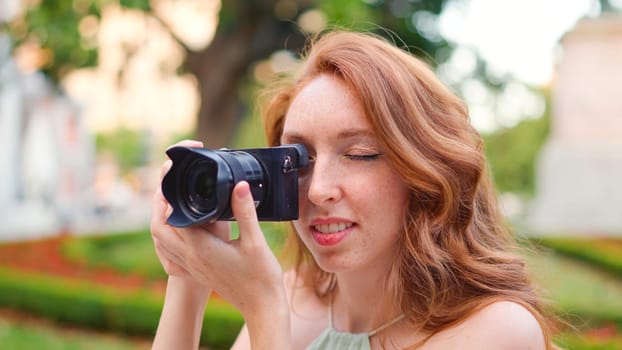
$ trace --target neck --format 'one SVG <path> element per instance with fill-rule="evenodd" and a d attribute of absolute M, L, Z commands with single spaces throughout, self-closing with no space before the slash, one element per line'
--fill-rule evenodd
<path fill-rule="evenodd" d="M 333 293 L 333 325 L 337 330 L 354 333 L 368 332 L 390 321 L 401 313 L 399 306 L 395 304 L 390 293 L 386 287 L 386 279 L 389 269 L 374 268 L 359 272 L 336 273 L 336 287 Z"/>

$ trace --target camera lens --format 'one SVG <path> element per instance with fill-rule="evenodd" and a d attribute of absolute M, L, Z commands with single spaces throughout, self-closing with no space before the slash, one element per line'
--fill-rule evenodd
<path fill-rule="evenodd" d="M 264 195 L 264 175 L 261 164 L 252 155 L 245 152 L 233 151 L 219 151 L 211 152 L 203 151 L 205 154 L 196 154 L 185 157 L 186 162 L 180 168 L 177 186 L 180 206 L 190 220 L 209 220 L 223 216 L 228 217 L 232 216 L 230 205 L 230 193 L 236 183 L 243 180 L 249 183 L 256 205 L 260 205 Z"/>
<path fill-rule="evenodd" d="M 191 163 L 186 170 L 183 178 L 186 179 L 183 194 L 189 209 L 195 214 L 199 216 L 206 215 L 215 209 L 217 205 L 216 187 L 217 181 L 217 166 L 213 160 L 209 159 L 199 159 Z"/>
<path fill-rule="evenodd" d="M 194 191 L 196 194 L 196 196 L 202 200 L 207 200 L 214 195 L 215 189 L 215 182 L 212 174 L 208 174 L 207 172 L 202 172 L 197 174 L 194 185 Z"/>
<path fill-rule="evenodd" d="M 248 182 L 254 203 L 260 220 L 272 220 L 281 221 L 297 218 L 298 211 L 297 202 L 297 171 L 292 171 L 306 166 L 307 154 L 302 145 L 238 150 L 211 150 L 203 148 L 173 147 L 166 151 L 173 164 L 162 180 L 162 193 L 173 209 L 167 220 L 170 225 L 180 227 L 201 223 L 210 223 L 216 220 L 235 220 L 231 206 L 231 194 L 235 185 L 241 181 Z M 290 163 L 295 155 L 296 166 Z M 286 159 L 286 168 L 282 159 Z"/>

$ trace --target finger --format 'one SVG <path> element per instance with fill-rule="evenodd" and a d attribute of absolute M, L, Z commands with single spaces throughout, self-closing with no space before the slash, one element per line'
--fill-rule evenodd
<path fill-rule="evenodd" d="M 176 265 L 184 269 L 184 264 L 182 260 L 165 246 L 161 243 L 159 239 L 154 238 L 154 245 L 157 255 L 160 259 L 165 267 L 169 267 L 171 265 Z"/>
<path fill-rule="evenodd" d="M 251 194 L 249 184 L 245 181 L 240 181 L 234 188 L 232 195 L 232 210 L 238 224 L 240 233 L 240 240 L 242 246 L 260 243 L 265 240 L 258 222 L 255 204 Z"/>
<path fill-rule="evenodd" d="M 179 146 L 184 147 L 203 147 L 203 143 L 199 141 L 189 140 L 183 140 L 168 148 L 167 150 L 171 148 Z M 160 184 L 164 179 L 165 175 L 169 172 L 173 165 L 172 159 L 167 159 L 163 164 L 160 171 Z M 156 189 L 156 194 L 160 193 L 159 194 L 162 198 L 162 200 L 166 201 L 162 193 L 162 188 L 158 185 Z M 172 208 L 167 208 L 168 213 L 172 212 Z M 167 204 L 168 206 L 168 201 Z"/>
<path fill-rule="evenodd" d="M 155 243 L 158 242 L 158 248 L 161 248 L 173 260 L 185 267 L 186 258 L 189 248 L 184 240 L 183 234 L 179 232 L 184 230 L 165 225 L 162 224 L 152 229 L 152 235 Z"/>
<path fill-rule="evenodd" d="M 173 164 L 172 161 L 173 160 L 167 159 L 163 164 L 161 168 L 160 177 L 160 181 L 161 181 L 171 168 Z"/>
<path fill-rule="evenodd" d="M 203 147 L 203 142 L 194 140 L 183 140 L 167 148 L 167 150 L 174 147 Z M 161 169 L 160 178 L 161 181 L 171 168 L 172 166 L 172 161 L 169 159 L 164 162 L 164 163 Z"/>
<path fill-rule="evenodd" d="M 199 141 L 191 140 L 183 140 L 167 148 L 167 152 L 170 148 L 177 147 L 203 147 L 203 143 Z M 170 159 L 169 159 L 164 162 L 164 163 L 161 169 L 160 177 L 160 181 L 161 181 L 171 168 L 173 163 Z"/>
<path fill-rule="evenodd" d="M 151 228 L 153 229 L 158 226 L 166 224 L 166 220 L 172 209 L 162 194 L 161 189 L 157 188 L 153 196 L 151 206 Z"/>
<path fill-rule="evenodd" d="M 221 221 L 218 221 L 208 224 L 190 226 L 186 230 L 188 234 L 192 239 L 199 238 L 203 235 L 209 234 L 217 237 L 221 240 L 226 242 L 230 241 L 231 226 L 229 222 Z"/>
<path fill-rule="evenodd" d="M 174 147 L 203 147 L 203 142 L 194 140 L 183 140 L 167 148 L 167 150 Z"/>

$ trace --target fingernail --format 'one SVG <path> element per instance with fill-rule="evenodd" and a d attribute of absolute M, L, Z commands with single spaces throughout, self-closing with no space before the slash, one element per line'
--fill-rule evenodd
<path fill-rule="evenodd" d="M 243 181 L 238 184 L 238 187 L 241 187 L 237 190 L 237 194 L 238 198 L 243 198 L 250 194 L 250 189 L 249 184 L 245 181 Z"/>

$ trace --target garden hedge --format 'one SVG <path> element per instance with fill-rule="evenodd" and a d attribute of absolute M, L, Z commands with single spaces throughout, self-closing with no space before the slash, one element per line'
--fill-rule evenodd
<path fill-rule="evenodd" d="M 533 240 L 537 243 L 552 249 L 561 254 L 578 259 L 601 268 L 622 278 L 622 240 L 616 240 L 612 238 L 605 238 L 561 237 L 541 237 Z"/>
<path fill-rule="evenodd" d="M 140 291 L 122 291 L 107 287 L 101 287 L 82 281 L 24 272 L 0 267 L 0 305 L 33 313 L 63 323 L 78 325 L 82 327 L 112 331 L 130 335 L 154 336 L 163 303 L 163 295 L 154 292 Z M 211 300 L 205 314 L 201 340 L 201 344 L 213 348 L 228 348 L 235 339 L 243 323 L 241 316 L 233 307 L 219 300 Z"/>

